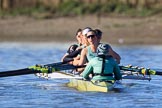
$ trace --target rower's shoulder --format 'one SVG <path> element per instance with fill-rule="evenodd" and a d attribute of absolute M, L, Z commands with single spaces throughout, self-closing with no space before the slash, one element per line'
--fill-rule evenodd
<path fill-rule="evenodd" d="M 88 50 L 88 47 L 84 47 L 82 50 L 85 52 L 89 51 Z"/>

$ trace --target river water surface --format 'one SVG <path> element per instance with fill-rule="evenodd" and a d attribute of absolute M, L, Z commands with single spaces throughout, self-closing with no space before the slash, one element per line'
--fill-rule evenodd
<path fill-rule="evenodd" d="M 152 76 L 152 81 L 130 80 L 125 80 L 121 81 L 127 86 L 123 91 L 119 92 L 100 93 L 96 92 L 81 92 L 71 88 L 66 87 L 65 85 L 69 80 L 47 80 L 39 78 L 33 75 L 25 75 L 23 76 L 19 76 L 0 78 L 0 107 L 3 108 L 131 108 L 129 107 L 138 108 L 158 108 L 162 106 L 162 76 Z M 48 43 L 50 44 L 43 43 L 45 44 L 17 43 L 0 43 L 0 71 L 4 71 L 25 68 L 37 64 L 48 64 L 54 62 L 59 62 L 61 58 L 66 51 L 67 45 Z M 120 54 L 122 58 L 121 65 L 126 65 L 131 64 L 137 66 L 141 66 L 156 69 L 162 71 L 162 46 L 113 46 L 113 49 Z"/>

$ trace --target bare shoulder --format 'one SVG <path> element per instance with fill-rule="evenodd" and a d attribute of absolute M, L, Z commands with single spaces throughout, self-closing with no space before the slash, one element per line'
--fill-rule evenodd
<path fill-rule="evenodd" d="M 87 48 L 86 47 L 82 49 L 81 54 L 84 54 L 84 56 L 87 52 Z"/>

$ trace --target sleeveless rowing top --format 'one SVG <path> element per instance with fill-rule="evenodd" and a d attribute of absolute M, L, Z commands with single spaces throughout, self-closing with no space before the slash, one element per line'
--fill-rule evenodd
<path fill-rule="evenodd" d="M 89 45 L 87 48 L 88 51 L 86 56 L 88 61 L 88 62 L 93 58 L 97 56 L 97 53 L 96 52 L 92 52 L 91 48 L 90 47 Z"/>

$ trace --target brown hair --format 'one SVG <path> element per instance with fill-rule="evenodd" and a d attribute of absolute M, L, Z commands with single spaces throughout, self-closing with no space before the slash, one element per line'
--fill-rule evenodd
<path fill-rule="evenodd" d="M 82 29 L 79 28 L 76 33 L 77 36 L 78 32 L 82 32 Z"/>
<path fill-rule="evenodd" d="M 95 29 L 96 35 L 98 38 L 102 37 L 102 31 L 99 29 Z"/>

